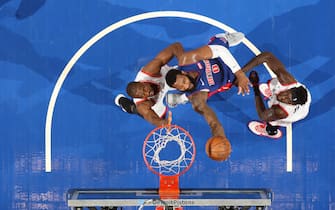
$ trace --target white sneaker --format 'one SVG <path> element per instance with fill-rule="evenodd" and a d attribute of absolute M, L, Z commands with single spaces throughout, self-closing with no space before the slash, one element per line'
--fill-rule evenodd
<path fill-rule="evenodd" d="M 277 129 L 278 131 L 276 135 L 269 135 L 266 130 L 266 123 L 264 123 L 256 121 L 250 121 L 248 124 L 248 128 L 255 134 L 259 136 L 270 137 L 268 138 L 278 139 L 282 137 L 282 133 L 280 129 Z"/>
<path fill-rule="evenodd" d="M 118 94 L 115 98 L 115 100 L 114 101 L 117 106 L 120 106 L 119 100 L 121 97 L 125 97 L 126 96 L 122 94 Z"/>
<path fill-rule="evenodd" d="M 175 107 L 179 104 L 184 104 L 188 102 L 188 99 L 185 94 L 170 93 L 166 95 L 166 102 L 170 108 L 174 108 Z"/>
<path fill-rule="evenodd" d="M 272 96 L 272 93 L 268 85 L 269 84 L 263 83 L 259 85 L 259 89 L 262 94 L 265 98 L 266 99 L 267 99 Z"/>
<path fill-rule="evenodd" d="M 243 33 L 239 32 L 235 32 L 229 33 L 230 32 L 227 32 L 223 33 L 215 35 L 215 37 L 220 38 L 225 38 L 227 41 L 229 45 L 229 47 L 235 46 L 239 44 L 240 44 L 245 36 Z"/>

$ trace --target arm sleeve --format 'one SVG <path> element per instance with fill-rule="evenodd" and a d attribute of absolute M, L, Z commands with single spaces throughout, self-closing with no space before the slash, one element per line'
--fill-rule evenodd
<path fill-rule="evenodd" d="M 241 69 L 241 68 L 237 61 L 236 60 L 227 48 L 223 46 L 219 45 L 208 45 L 212 51 L 213 56 L 211 57 L 214 58 L 221 58 L 222 60 L 232 71 L 234 73 Z"/>

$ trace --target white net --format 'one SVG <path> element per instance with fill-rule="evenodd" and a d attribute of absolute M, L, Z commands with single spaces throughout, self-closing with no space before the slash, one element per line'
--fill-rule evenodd
<path fill-rule="evenodd" d="M 185 173 L 192 164 L 194 160 L 195 156 L 195 145 L 192 138 L 189 133 L 182 128 L 176 125 L 172 125 L 168 127 L 159 127 L 153 130 L 147 137 L 144 144 L 143 149 L 143 156 L 148 167 L 154 172 L 158 174 L 169 176 L 178 174 Z"/>

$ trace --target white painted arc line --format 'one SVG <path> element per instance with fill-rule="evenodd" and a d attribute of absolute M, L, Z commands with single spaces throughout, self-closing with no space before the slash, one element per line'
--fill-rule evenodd
<path fill-rule="evenodd" d="M 222 30 L 230 32 L 236 31 L 224 24 L 213 19 L 200 15 L 192 13 L 187 12 L 175 11 L 158 11 L 154 12 L 150 12 L 137 15 L 121 20 L 116 23 L 111 25 L 100 32 L 93 37 L 80 48 L 71 59 L 62 72 L 56 83 L 51 96 L 48 107 L 46 119 L 45 132 L 45 171 L 50 173 L 52 169 L 51 164 L 51 135 L 52 121 L 53 113 L 56 101 L 60 90 L 68 74 L 71 70 L 73 66 L 80 57 L 84 53 L 94 44 L 106 35 L 115 30 L 128 24 L 147 19 L 155 18 L 160 17 L 177 17 L 198 20 L 212 25 L 222 29 Z M 260 52 L 250 41 L 245 38 L 243 42 L 255 55 L 259 54 Z M 271 76 L 272 72 L 268 70 Z"/>

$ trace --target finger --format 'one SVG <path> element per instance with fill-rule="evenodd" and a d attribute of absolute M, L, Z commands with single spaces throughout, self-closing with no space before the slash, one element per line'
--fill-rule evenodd
<path fill-rule="evenodd" d="M 169 133 L 171 129 L 172 116 L 172 112 L 170 110 L 168 113 L 167 122 L 166 129 L 167 127 L 167 132 Z"/>
<path fill-rule="evenodd" d="M 243 97 L 244 95 L 244 91 L 242 87 L 240 86 L 239 85 L 238 90 L 239 88 L 238 95 L 242 94 Z"/>
<path fill-rule="evenodd" d="M 250 90 L 249 89 L 246 91 L 246 95 L 249 95 L 250 94 Z"/>
<path fill-rule="evenodd" d="M 172 121 L 172 113 L 170 110 L 168 113 L 168 125 L 171 125 Z"/>
<path fill-rule="evenodd" d="M 250 89 L 248 85 L 247 85 L 245 89 L 246 89 L 246 92 L 248 96 L 250 92 Z"/>
<path fill-rule="evenodd" d="M 238 93 L 236 94 L 240 95 L 241 93 L 242 88 L 240 87 L 238 87 Z"/>
<path fill-rule="evenodd" d="M 250 93 L 248 86 L 244 86 L 243 91 L 243 97 L 245 95 L 249 95 L 249 91 Z"/>

